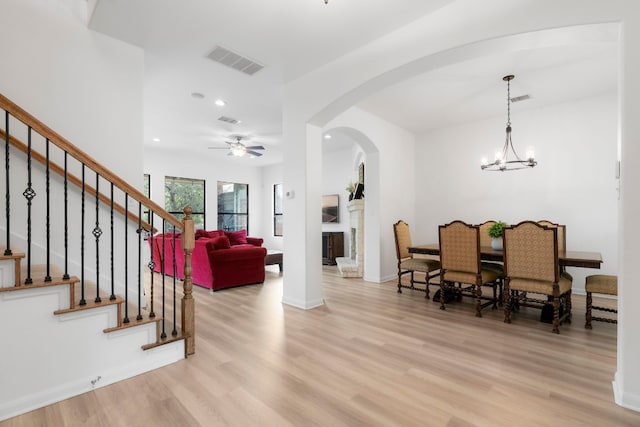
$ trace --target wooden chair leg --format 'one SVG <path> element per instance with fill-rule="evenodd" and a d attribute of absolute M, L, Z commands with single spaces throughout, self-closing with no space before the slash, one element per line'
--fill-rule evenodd
<path fill-rule="evenodd" d="M 426 281 L 425 288 L 425 297 L 426 299 L 430 299 L 429 296 L 429 292 L 430 292 L 429 288 L 430 276 L 428 272 L 426 272 L 425 275 L 425 283 Z"/>
<path fill-rule="evenodd" d="M 558 334 L 559 334 L 559 311 L 560 303 L 559 298 L 556 294 L 553 299 L 553 323 L 552 332 Z"/>
<path fill-rule="evenodd" d="M 480 285 L 475 285 L 476 297 L 477 300 L 476 305 L 476 317 L 482 317 L 481 308 L 482 310 L 482 300 L 481 302 L 482 294 L 482 286 Z"/>
<path fill-rule="evenodd" d="M 592 329 L 592 293 L 587 291 L 586 296 L 586 311 L 585 315 L 586 319 L 585 328 L 588 329 Z"/>
<path fill-rule="evenodd" d="M 444 300 L 446 286 L 447 286 L 444 281 L 441 281 L 440 286 L 440 308 L 441 310 L 445 310 L 446 308 Z"/>
<path fill-rule="evenodd" d="M 504 302 L 503 301 L 504 307 L 504 323 L 506 323 L 510 324 L 511 322 L 512 299 L 511 291 L 507 289 L 506 292 L 503 292 Z"/>

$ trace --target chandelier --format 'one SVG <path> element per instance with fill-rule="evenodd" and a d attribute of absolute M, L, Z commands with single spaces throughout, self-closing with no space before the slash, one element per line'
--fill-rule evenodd
<path fill-rule="evenodd" d="M 493 163 L 488 162 L 487 158 L 483 158 L 481 162 L 481 169 L 488 171 L 501 171 L 501 172 L 520 169 L 531 168 L 537 165 L 537 161 L 535 160 L 533 150 L 527 151 L 525 160 L 521 159 L 516 152 L 513 146 L 511 135 L 512 130 L 510 118 L 510 106 L 511 102 L 510 93 L 510 81 L 514 79 L 514 75 L 506 75 L 502 80 L 507 82 L 507 112 L 506 137 L 504 145 L 501 152 L 496 152 Z M 514 158 L 510 160 L 509 155 L 510 151 Z"/>

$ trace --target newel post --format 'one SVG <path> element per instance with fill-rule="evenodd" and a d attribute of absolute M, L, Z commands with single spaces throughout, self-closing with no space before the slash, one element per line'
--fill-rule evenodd
<path fill-rule="evenodd" d="M 192 270 L 191 255 L 195 245 L 194 226 L 193 220 L 191 216 L 192 212 L 192 208 L 188 206 L 184 208 L 185 216 L 183 220 L 183 225 L 182 242 L 184 253 L 184 269 L 183 296 L 181 310 L 182 332 L 186 335 L 185 348 L 186 355 L 190 355 L 195 353 L 195 304 L 192 293 Z"/>

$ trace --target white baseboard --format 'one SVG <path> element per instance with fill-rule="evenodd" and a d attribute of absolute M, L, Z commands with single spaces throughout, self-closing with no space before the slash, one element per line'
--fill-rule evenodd
<path fill-rule="evenodd" d="M 319 299 L 307 301 L 291 299 L 292 298 L 282 297 L 282 303 L 301 309 L 307 310 L 308 309 L 312 309 L 324 305 L 324 299 L 321 298 Z"/>
<path fill-rule="evenodd" d="M 618 381 L 618 373 L 616 372 L 612 386 L 614 395 L 614 399 L 616 404 L 625 408 L 635 411 L 640 412 L 640 395 L 623 391 L 620 386 L 620 381 Z"/>

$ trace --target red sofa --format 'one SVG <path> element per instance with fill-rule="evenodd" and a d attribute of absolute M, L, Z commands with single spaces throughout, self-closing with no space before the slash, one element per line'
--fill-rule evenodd
<path fill-rule="evenodd" d="M 263 283 L 265 278 L 265 266 L 266 248 L 262 247 L 263 239 L 246 236 L 246 230 L 234 232 L 196 230 L 195 246 L 192 255 L 192 279 L 193 283 L 215 291 L 221 289 L 235 286 L 258 283 Z M 148 240 L 152 248 L 154 271 L 174 276 L 174 248 L 175 250 L 175 276 L 182 280 L 184 276 L 184 254 L 180 234 L 165 233 L 156 235 Z"/>

